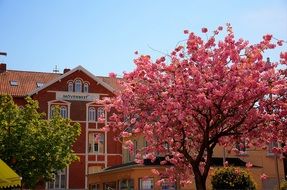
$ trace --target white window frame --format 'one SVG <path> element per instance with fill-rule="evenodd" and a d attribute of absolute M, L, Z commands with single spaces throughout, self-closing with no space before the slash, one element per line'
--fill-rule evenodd
<path fill-rule="evenodd" d="M 47 189 L 62 189 L 64 189 L 62 190 L 66 189 L 67 181 L 67 174 L 66 169 L 62 170 L 56 172 L 58 173 L 54 175 L 54 180 L 49 182 L 48 181 L 46 185 Z M 58 185 L 59 186 L 55 186 L 57 185 L 56 183 L 57 179 L 59 180 Z M 62 187 L 62 180 L 64 180 L 64 187 Z M 65 175 L 65 179 L 64 177 Z"/>
<path fill-rule="evenodd" d="M 49 118 L 53 118 L 53 117 L 55 113 L 54 114 L 55 110 L 55 106 L 57 105 L 51 105 L 50 107 Z"/>
<path fill-rule="evenodd" d="M 96 118 L 97 115 L 96 112 L 96 108 L 94 107 L 89 107 L 88 112 L 88 120 L 91 121 L 96 121 L 97 116 Z"/>
<path fill-rule="evenodd" d="M 84 93 L 88 93 L 89 91 L 89 84 L 85 82 L 84 84 L 84 88 L 83 89 Z"/>
<path fill-rule="evenodd" d="M 103 107 L 98 107 L 97 110 L 97 120 L 101 117 L 105 118 L 105 111 Z"/>
<path fill-rule="evenodd" d="M 143 179 L 145 178 L 140 178 L 139 181 L 139 190 L 153 190 L 154 188 L 154 179 L 150 177 L 151 178 L 147 178 Z M 150 185 L 151 188 L 147 188 L 147 186 L 148 186 Z M 146 184 L 143 183 L 148 183 Z M 150 184 L 148 184 L 149 182 Z"/>
<path fill-rule="evenodd" d="M 68 118 L 68 108 L 65 106 L 61 106 L 60 109 L 60 113 L 61 117 L 66 118 Z"/>
<path fill-rule="evenodd" d="M 100 154 L 104 154 L 105 150 L 105 135 L 104 133 L 92 132 L 94 133 L 89 133 L 88 136 L 88 142 L 89 146 L 88 153 L 90 153 L 95 154 L 93 153 Z M 98 140 L 98 141 L 95 140 L 96 136 L 97 135 L 101 135 Z M 97 151 L 95 147 L 95 146 L 97 145 Z"/>
<path fill-rule="evenodd" d="M 74 88 L 75 92 L 82 92 L 82 81 L 80 79 L 76 79 L 78 80 L 75 80 L 74 86 L 75 84 L 75 90 Z"/>
<path fill-rule="evenodd" d="M 272 151 L 273 148 L 276 147 L 280 147 L 280 143 L 279 143 L 276 141 L 272 141 L 268 144 L 267 151 L 267 156 L 274 156 L 275 155 Z"/>
<path fill-rule="evenodd" d="M 73 92 L 74 90 L 74 86 L 73 82 L 69 81 L 71 82 L 68 82 L 68 92 Z"/>

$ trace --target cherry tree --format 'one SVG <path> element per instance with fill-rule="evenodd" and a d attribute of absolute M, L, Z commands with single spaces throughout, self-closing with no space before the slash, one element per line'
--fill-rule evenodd
<path fill-rule="evenodd" d="M 144 135 L 148 145 L 136 154 L 136 161 L 141 163 L 144 158 L 155 160 L 157 155 L 165 155 L 165 160 L 160 164 L 173 163 L 172 167 L 167 167 L 165 173 L 154 172 L 159 175 L 169 177 L 170 182 L 180 178 L 181 183 L 189 183 L 194 178 L 197 189 L 206 190 L 206 181 L 212 162 L 213 149 L 218 145 L 226 146 L 244 139 L 249 147 L 263 147 L 274 138 L 286 143 L 286 119 L 286 71 L 282 65 L 280 71 L 277 69 L 278 65 L 286 64 L 286 53 L 281 53 L 281 63 L 268 62 L 262 57 L 265 51 L 282 45 L 283 41 L 276 40 L 269 34 L 263 36 L 263 40 L 257 44 L 251 44 L 245 40 L 235 38 L 231 25 L 227 24 L 225 31 L 220 25 L 208 38 L 208 28 L 202 28 L 203 37 L 187 30 L 183 31 L 188 37 L 184 44 L 180 44 L 168 55 L 161 57 L 154 61 L 147 55 L 142 55 L 135 59 L 136 68 L 131 72 L 124 74 L 121 84 L 121 90 L 115 98 L 104 100 L 107 110 L 112 109 L 116 111 L 110 118 L 111 122 L 103 129 L 108 130 L 120 131 L 119 139 L 129 137 L 133 135 Z M 133 141 L 127 140 L 124 145 L 133 150 Z M 284 151 L 284 146 L 282 148 L 276 151 Z"/>

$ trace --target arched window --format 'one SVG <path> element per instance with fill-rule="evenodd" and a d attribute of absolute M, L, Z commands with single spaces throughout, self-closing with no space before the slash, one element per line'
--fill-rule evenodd
<path fill-rule="evenodd" d="M 105 111 L 103 107 L 99 107 L 97 110 L 97 116 L 98 120 L 100 117 L 103 118 L 105 117 Z"/>
<path fill-rule="evenodd" d="M 89 89 L 89 87 L 88 83 L 84 83 L 84 92 L 87 93 L 88 93 Z"/>
<path fill-rule="evenodd" d="M 81 80 L 76 80 L 75 83 L 75 92 L 82 92 L 82 84 Z"/>
<path fill-rule="evenodd" d="M 88 118 L 89 121 L 95 121 L 96 119 L 96 109 L 94 107 L 90 107 L 89 109 Z"/>
<path fill-rule="evenodd" d="M 50 111 L 49 115 L 50 113 L 50 118 L 54 118 L 53 117 L 55 114 L 56 109 L 55 111 L 55 105 L 52 105 L 50 108 Z"/>
<path fill-rule="evenodd" d="M 69 82 L 68 85 L 68 90 L 69 92 L 73 92 L 73 82 Z"/>
<path fill-rule="evenodd" d="M 60 111 L 60 113 L 61 117 L 66 118 L 67 118 L 68 114 L 67 113 L 67 107 L 65 106 L 61 106 Z"/>

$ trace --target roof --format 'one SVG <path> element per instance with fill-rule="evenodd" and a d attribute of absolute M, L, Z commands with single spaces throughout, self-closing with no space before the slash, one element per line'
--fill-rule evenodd
<path fill-rule="evenodd" d="M 23 71 L 11 70 L 7 70 L 4 72 L 0 73 L 0 94 L 8 94 L 17 97 L 27 96 L 28 94 L 29 93 L 36 89 L 37 89 L 37 83 L 47 83 L 52 80 L 57 78 L 62 75 L 58 73 L 49 73 L 39 72 Z M 18 85 L 17 86 L 15 85 L 13 86 L 9 83 L 12 81 L 17 81 Z"/>
<path fill-rule="evenodd" d="M 233 157 L 228 157 L 224 159 L 228 162 L 228 165 L 238 167 L 246 167 L 246 162 L 240 159 L 241 158 Z M 223 158 L 221 157 L 213 157 L 212 160 L 212 166 L 223 166 Z M 260 166 L 256 166 L 254 165 L 252 166 L 257 168 Z"/>
<path fill-rule="evenodd" d="M 21 184 L 21 177 L 16 174 L 5 162 L 0 159 L 0 189 L 4 188 L 20 186 Z"/>
<path fill-rule="evenodd" d="M 28 94 L 28 95 L 32 95 L 37 93 L 41 90 L 44 89 L 49 86 L 60 80 L 69 75 L 79 70 L 83 72 L 90 77 L 95 81 L 102 85 L 103 86 L 111 92 L 114 93 L 118 90 L 116 89 L 115 89 L 109 84 L 103 81 L 103 80 L 96 76 L 91 73 L 81 66 L 77 66 L 77 67 L 63 74 L 57 78 L 54 79 L 50 81 L 41 88 L 36 89 Z M 111 80 L 106 80 L 109 81 Z"/>
<path fill-rule="evenodd" d="M 120 89 L 119 85 L 117 81 L 118 79 L 107 77 L 100 76 L 96 76 L 91 73 L 85 69 L 81 66 L 79 66 L 63 74 L 59 73 L 35 72 L 31 71 L 27 71 L 7 70 L 3 72 L 0 72 L 0 94 L 8 94 L 15 97 L 22 97 L 34 94 L 43 89 L 78 70 L 82 71 L 113 93 Z M 11 81 L 16 81 L 18 84 L 11 85 Z M 44 86 L 39 87 L 39 83 Z"/>
<path fill-rule="evenodd" d="M 168 162 L 164 165 L 161 165 L 160 162 L 166 159 L 163 157 L 157 157 L 155 161 L 153 162 L 149 159 L 144 159 L 144 163 L 143 164 L 139 164 L 133 161 L 134 162 L 130 162 L 117 165 L 106 168 L 101 172 L 99 173 L 103 173 L 112 171 L 116 171 L 128 168 L 144 167 L 155 166 L 171 166 L 172 164 Z M 246 167 L 246 162 L 236 157 L 227 157 L 226 160 L 230 166 L 239 167 Z M 215 167 L 219 167 L 223 166 L 223 158 L 221 157 L 212 157 L 211 165 Z M 252 166 L 255 168 L 259 168 L 259 166 Z"/>
<path fill-rule="evenodd" d="M 144 159 L 143 162 L 144 160 L 143 164 L 140 164 L 133 161 L 131 162 L 125 163 L 118 165 L 112 166 L 105 169 L 105 171 L 107 171 L 117 169 L 124 168 L 128 166 L 163 166 L 160 163 L 160 162 L 165 160 L 165 158 L 163 157 L 157 157 L 155 161 L 153 162 L 149 159 Z M 167 163 L 163 165 L 168 166 L 172 165 L 171 163 L 167 162 Z"/>

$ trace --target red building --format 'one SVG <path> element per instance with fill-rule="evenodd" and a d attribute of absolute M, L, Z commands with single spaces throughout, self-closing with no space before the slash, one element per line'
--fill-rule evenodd
<path fill-rule="evenodd" d="M 65 69 L 63 74 L 38 72 L 6 70 L 6 64 L 0 64 L 0 94 L 10 94 L 18 105 L 25 105 L 24 97 L 30 96 L 39 102 L 39 111 L 46 113 L 48 120 L 53 110 L 54 106 L 60 106 L 61 116 L 69 118 L 73 121 L 81 124 L 81 134 L 73 148 L 80 160 L 73 163 L 64 170 L 59 172 L 55 177 L 55 181 L 44 184 L 46 189 L 88 189 L 87 179 L 87 175 L 101 171 L 104 168 L 116 165 L 122 163 L 122 148 L 120 143 L 113 140 L 114 134 L 111 132 L 102 132 L 101 129 L 105 124 L 98 121 L 98 117 L 104 114 L 105 118 L 105 123 L 107 122 L 108 115 L 100 105 L 96 103 L 96 100 L 106 97 L 114 96 L 115 91 L 117 87 L 115 79 L 104 77 L 95 76 L 84 68 L 79 66 L 71 70 Z"/>

